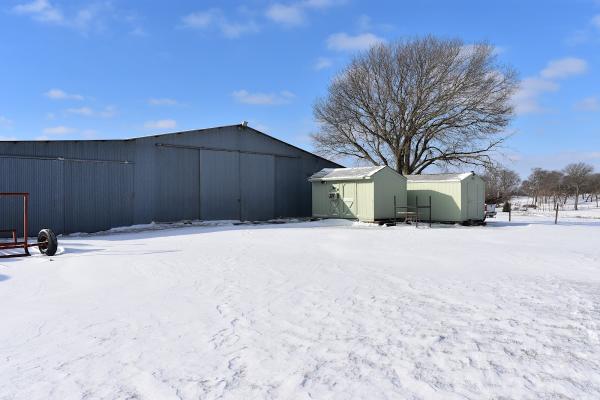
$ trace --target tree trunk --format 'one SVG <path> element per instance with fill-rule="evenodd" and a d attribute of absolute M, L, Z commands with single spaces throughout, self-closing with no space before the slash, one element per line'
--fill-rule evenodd
<path fill-rule="evenodd" d="M 579 193 L 579 187 L 576 187 L 576 194 L 575 199 L 574 210 L 578 210 Z"/>

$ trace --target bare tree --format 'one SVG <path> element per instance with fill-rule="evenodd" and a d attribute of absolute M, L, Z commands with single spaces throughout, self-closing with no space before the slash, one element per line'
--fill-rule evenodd
<path fill-rule="evenodd" d="M 586 183 L 589 177 L 592 173 L 594 168 L 591 165 L 581 162 L 577 163 L 568 164 L 564 169 L 566 183 L 573 188 L 575 197 L 575 202 L 574 207 L 576 211 L 578 209 L 578 205 L 580 192 L 582 188 Z"/>
<path fill-rule="evenodd" d="M 502 134 L 513 114 L 511 97 L 518 83 L 514 70 L 498 63 L 492 46 L 485 43 L 466 47 L 461 40 L 444 40 L 429 36 L 423 38 L 378 45 L 354 58 L 348 67 L 332 81 L 326 97 L 317 101 L 314 107 L 314 114 L 320 126 L 319 132 L 313 135 L 315 146 L 320 153 L 330 156 L 352 157 L 367 163 L 388 165 L 405 174 L 419 174 L 432 165 L 444 166 L 461 164 L 490 165 L 490 153 L 506 139 Z"/>
<path fill-rule="evenodd" d="M 599 207 L 600 187 L 600 173 L 596 173 L 591 175 L 588 179 L 589 191 L 591 196 L 595 196 L 596 204 L 597 209 Z"/>
<path fill-rule="evenodd" d="M 548 204 L 550 199 L 555 207 L 557 204 L 562 202 L 562 198 L 566 199 L 568 192 L 565 187 L 564 180 L 564 174 L 559 171 L 551 171 L 540 168 L 534 168 L 528 178 L 521 184 L 521 190 L 533 199 L 533 203 L 537 206 Z"/>
<path fill-rule="evenodd" d="M 499 203 L 509 200 L 516 192 L 521 181 L 518 173 L 502 166 L 492 166 L 487 168 L 482 177 L 486 182 L 486 203 Z"/>

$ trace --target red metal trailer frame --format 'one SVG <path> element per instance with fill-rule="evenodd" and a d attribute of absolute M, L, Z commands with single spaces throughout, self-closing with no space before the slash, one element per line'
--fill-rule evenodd
<path fill-rule="evenodd" d="M 14 228 L 4 229 L 0 229 L 0 233 L 11 233 L 12 237 L 12 242 L 0 242 L 0 251 L 5 250 L 22 248 L 25 252 L 22 254 L 8 254 L 6 255 L 0 254 L 0 258 L 30 256 L 29 247 L 37 246 L 41 243 L 29 244 L 28 239 L 28 217 L 29 193 L 8 193 L 0 193 L 0 197 L 22 197 L 23 201 L 23 240 L 19 242 L 17 235 L 17 230 Z"/>

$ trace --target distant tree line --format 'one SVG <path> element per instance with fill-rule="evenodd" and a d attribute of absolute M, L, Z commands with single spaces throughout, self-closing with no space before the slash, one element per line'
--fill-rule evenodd
<path fill-rule="evenodd" d="M 491 204 L 503 203 L 509 200 L 514 195 L 518 193 L 521 180 L 517 172 L 500 166 L 491 166 L 486 169 L 482 177 L 486 182 L 486 203 Z"/>
<path fill-rule="evenodd" d="M 569 164 L 563 170 L 548 170 L 540 168 L 534 168 L 527 179 L 521 182 L 518 174 L 512 170 L 499 166 L 488 168 L 483 175 L 487 185 L 486 196 L 486 203 L 503 203 L 515 195 L 526 195 L 532 198 L 535 205 L 543 204 L 564 205 L 570 197 L 574 197 L 574 207 L 577 211 L 580 200 L 597 202 L 595 207 L 599 207 L 600 187 L 600 173 L 594 173 L 594 166 L 581 162 Z"/>

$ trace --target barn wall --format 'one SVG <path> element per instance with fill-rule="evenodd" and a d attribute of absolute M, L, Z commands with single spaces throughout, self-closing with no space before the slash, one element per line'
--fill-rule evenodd
<path fill-rule="evenodd" d="M 107 141 L 6 142 L 0 142 L 0 192 L 25 191 L 31 194 L 30 219 L 30 234 L 35 234 L 41 227 L 50 227 L 58 233 L 93 232 L 126 225 L 192 219 L 264 220 L 279 217 L 299 217 L 311 215 L 311 189 L 307 178 L 320 169 L 337 165 L 249 128 L 232 126 L 125 140 Z M 0 200 L 0 227 L 20 226 L 20 211 L 8 200 Z"/>
<path fill-rule="evenodd" d="M 50 227 L 58 233 L 69 232 L 91 232 L 132 223 L 134 159 L 132 149 L 133 141 L 87 141 L 73 142 L 64 141 L 60 142 L 0 142 L 0 192 L 30 192 L 29 221 L 29 235 L 36 235 L 41 227 Z M 5 228 L 20 226 L 22 220 L 21 207 L 14 207 L 14 201 L 0 198 L 0 227 Z"/>

